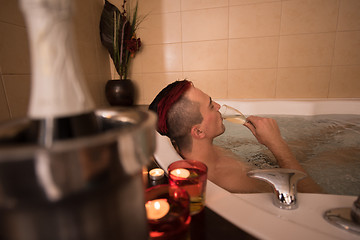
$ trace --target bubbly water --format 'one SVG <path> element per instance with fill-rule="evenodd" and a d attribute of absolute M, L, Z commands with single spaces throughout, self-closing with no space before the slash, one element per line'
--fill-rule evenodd
<path fill-rule="evenodd" d="M 326 115 L 304 116 L 272 115 L 271 114 L 263 117 L 271 117 L 277 120 L 282 135 L 289 145 L 298 160 L 312 178 L 329 194 L 350 195 L 360 195 L 360 115 Z M 256 139 L 246 127 L 226 121 L 224 121 L 226 128 L 225 133 L 214 140 L 215 144 L 230 150 L 234 153 L 239 156 L 241 160 L 249 163 L 258 168 L 271 168 L 278 167 L 275 159 L 270 151 L 264 146 L 258 143 Z"/>

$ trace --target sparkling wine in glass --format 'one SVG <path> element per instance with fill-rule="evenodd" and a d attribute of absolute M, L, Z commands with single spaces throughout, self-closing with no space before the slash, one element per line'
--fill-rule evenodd
<path fill-rule="evenodd" d="M 231 122 L 239 124 L 243 124 L 242 125 L 246 123 L 246 117 L 238 110 L 225 104 L 224 105 L 223 104 L 219 110 L 219 111 L 224 119 Z"/>

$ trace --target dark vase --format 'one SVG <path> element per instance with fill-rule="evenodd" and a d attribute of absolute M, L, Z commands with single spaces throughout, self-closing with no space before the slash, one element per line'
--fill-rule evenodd
<path fill-rule="evenodd" d="M 130 106 L 134 105 L 136 92 L 134 83 L 129 79 L 124 79 L 122 80 L 108 80 L 105 87 L 105 93 L 107 100 L 111 106 Z"/>

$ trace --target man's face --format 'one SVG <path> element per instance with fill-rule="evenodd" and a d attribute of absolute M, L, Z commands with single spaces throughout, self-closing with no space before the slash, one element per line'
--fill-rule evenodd
<path fill-rule="evenodd" d="M 206 94 L 199 89 L 192 86 L 186 94 L 191 101 L 198 102 L 200 106 L 200 111 L 202 115 L 203 119 L 200 125 L 200 130 L 205 133 L 208 138 L 213 138 L 222 134 L 225 130 L 224 123 L 223 125 L 223 120 L 219 111 L 220 105 L 215 102 Z"/>

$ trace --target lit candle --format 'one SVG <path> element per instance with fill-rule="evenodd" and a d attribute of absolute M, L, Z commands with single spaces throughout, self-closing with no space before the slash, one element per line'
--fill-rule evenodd
<path fill-rule="evenodd" d="M 151 180 L 157 180 L 161 179 L 164 175 L 164 170 L 163 170 L 159 168 L 155 168 L 149 171 L 149 176 Z"/>
<path fill-rule="evenodd" d="M 157 199 L 149 201 L 145 204 L 147 216 L 148 219 L 153 220 L 159 219 L 163 217 L 169 212 L 170 208 L 170 206 L 166 199 Z"/>
<path fill-rule="evenodd" d="M 176 169 L 175 169 L 170 172 L 171 175 L 182 178 L 188 178 L 190 175 L 190 171 L 186 169 L 180 168 Z"/>

